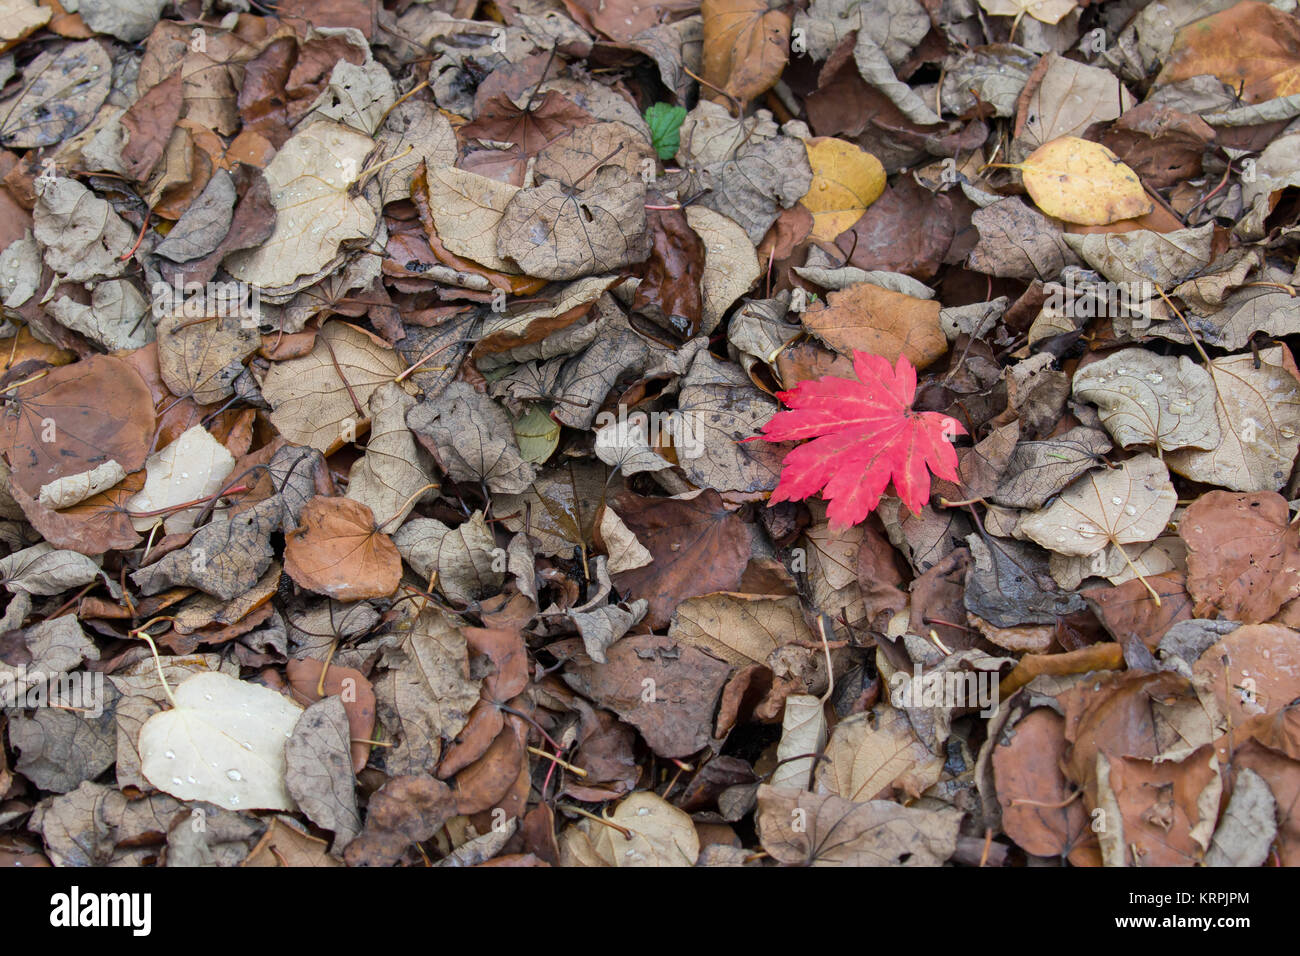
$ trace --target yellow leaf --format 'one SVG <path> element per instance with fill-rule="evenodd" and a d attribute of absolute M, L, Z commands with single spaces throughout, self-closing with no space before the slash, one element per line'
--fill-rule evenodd
<path fill-rule="evenodd" d="M 814 222 L 812 238 L 830 241 L 852 226 L 868 207 L 884 192 L 886 176 L 883 166 L 876 157 L 845 141 L 826 136 L 807 140 L 806 147 L 813 177 L 808 193 L 801 200 L 813 215 Z"/>
<path fill-rule="evenodd" d="M 1037 206 L 1048 215 L 1077 224 L 1100 226 L 1149 214 L 1154 208 L 1136 174 L 1105 146 L 1068 135 L 1051 141 L 1037 149 L 1019 165 L 1026 189 Z"/>

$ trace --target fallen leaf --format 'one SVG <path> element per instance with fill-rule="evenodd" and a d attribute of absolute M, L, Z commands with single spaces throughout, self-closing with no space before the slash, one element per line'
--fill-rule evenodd
<path fill-rule="evenodd" d="M 643 260 L 651 249 L 645 229 L 645 184 L 618 166 L 602 166 L 596 170 L 589 184 L 579 191 L 552 179 L 535 188 L 516 191 L 505 206 L 497 233 L 497 255 L 513 262 L 526 274 L 552 279 L 571 279 L 616 269 Z"/>
<path fill-rule="evenodd" d="M 1220 432 L 1215 411 L 1216 395 L 1214 382 L 1206 371 L 1185 356 L 1161 356 L 1143 349 L 1123 349 L 1087 366 L 1075 374 L 1073 388 L 1075 396 L 1098 406 L 1102 423 L 1120 446 L 1155 445 L 1165 450 L 1187 447 L 1210 449 L 1219 445 Z"/>
<path fill-rule="evenodd" d="M 48 146 L 71 137 L 88 125 L 108 97 L 112 86 L 112 62 L 100 43 L 88 40 L 67 45 L 56 51 L 44 50 L 24 67 L 25 80 L 18 92 L 0 103 L 0 142 L 9 147 L 30 148 Z"/>
<path fill-rule="evenodd" d="M 114 459 L 129 473 L 143 468 L 149 450 L 155 424 L 152 395 L 141 377 L 122 360 L 111 356 L 93 356 L 77 363 L 52 369 L 18 385 L 10 394 L 0 425 L 0 444 L 12 470 L 12 480 L 35 498 L 43 486 L 61 478 L 80 474 Z"/>
<path fill-rule="evenodd" d="M 350 601 L 389 596 L 396 590 L 401 578 L 401 558 L 390 538 L 377 530 L 371 510 L 360 502 L 349 499 L 318 496 L 309 501 L 302 510 L 299 527 L 286 537 L 284 564 L 286 573 L 301 586 L 341 601 Z"/>
<path fill-rule="evenodd" d="M 1083 225 L 1103 225 L 1148 214 L 1154 207 L 1136 175 L 1108 149 L 1100 144 L 1066 135 L 1053 140 L 1036 149 L 1019 166 L 1027 190 L 1038 206 L 1048 215 Z"/>
<path fill-rule="evenodd" d="M 916 371 L 902 354 L 892 369 L 883 357 L 854 351 L 854 371 L 858 381 L 833 377 L 802 382 L 793 390 L 777 395 L 791 410 L 778 413 L 763 429 L 767 441 L 814 439 L 786 454 L 781 479 L 770 502 L 802 500 L 822 491 L 829 504 L 827 514 L 834 526 L 845 527 L 861 522 L 878 504 L 887 484 L 892 483 L 906 505 L 915 513 L 929 500 L 930 472 L 956 482 L 957 456 L 950 439 L 966 430 L 953 419 L 933 412 L 914 412 L 911 407 L 915 394 Z"/>
<path fill-rule="evenodd" d="M 1049 506 L 1022 519 L 1018 529 L 1043 547 L 1061 554 L 1085 556 L 1099 552 L 1108 544 L 1122 545 L 1152 541 L 1162 533 L 1175 508 L 1176 496 L 1165 465 L 1158 459 L 1144 454 L 1125 461 L 1115 468 L 1092 472 L 1075 481 Z"/>
<path fill-rule="evenodd" d="M 834 795 L 816 795 L 762 785 L 758 791 L 757 823 L 762 847 L 780 863 L 798 866 L 940 866 L 955 853 L 961 814 L 949 808 L 942 810 L 908 808 L 886 801 L 853 802 Z"/>
<path fill-rule="evenodd" d="M 228 810 L 272 809 L 289 811 L 295 807 L 285 785 L 285 746 L 302 711 L 295 703 L 267 688 L 215 672 L 192 676 L 174 689 L 174 707 L 150 718 L 141 730 L 139 745 L 143 774 L 154 786 L 183 800 L 203 800 Z"/>
<path fill-rule="evenodd" d="M 1177 32 L 1164 67 L 1156 79 L 1156 84 L 1167 84 L 1205 74 L 1216 76 L 1237 93 L 1245 103 L 1255 103 L 1300 92 L 1300 31 L 1293 17 L 1265 3 L 1248 0 L 1228 7 L 1184 26 Z"/>
<path fill-rule="evenodd" d="M 813 177 L 809 192 L 800 201 L 813 215 L 812 237 L 816 239 L 832 240 L 853 225 L 873 202 L 883 194 L 886 184 L 885 170 L 876 157 L 843 140 L 827 137 L 816 137 L 805 142 Z"/>
<path fill-rule="evenodd" d="M 887 798 L 891 789 L 897 786 L 914 798 L 939 779 L 943 764 L 942 758 L 931 753 L 916 735 L 905 712 L 887 704 L 880 704 L 868 712 L 850 716 L 837 724 L 825 751 L 827 759 L 816 766 L 814 791 L 819 794 L 833 794 L 855 803 Z"/>
<path fill-rule="evenodd" d="M 292 285 L 300 276 L 313 276 L 337 264 L 340 242 L 371 237 L 375 228 L 378 213 L 363 191 L 353 189 L 362 175 L 365 161 L 376 146 L 372 139 L 331 121 L 318 121 L 294 133 L 263 170 L 276 214 L 274 231 L 266 241 L 252 250 L 235 252 L 224 263 L 234 278 L 262 287 L 276 289 Z"/>
<path fill-rule="evenodd" d="M 561 842 L 561 865 L 587 865 L 625 867 L 689 867 L 694 865 L 701 849 L 695 826 L 690 817 L 654 793 L 641 791 L 631 794 L 619 803 L 607 819 L 631 835 L 630 839 L 610 827 L 584 820 L 563 832 Z"/>
<path fill-rule="evenodd" d="M 335 851 L 341 850 L 362 831 L 362 826 L 355 796 L 355 780 L 352 768 L 349 721 L 340 698 L 331 696 L 307 707 L 298 718 L 290 738 L 285 744 L 285 785 L 294 802 L 315 824 L 335 834 Z"/>
<path fill-rule="evenodd" d="M 804 326 L 824 342 L 845 356 L 851 356 L 856 352 L 868 352 L 892 362 L 902 357 L 918 368 L 925 368 L 933 363 L 948 350 L 948 342 L 941 329 L 939 318 L 940 306 L 936 301 L 919 299 L 869 283 L 859 283 L 828 295 L 825 305 L 810 309 L 802 315 Z"/>
<path fill-rule="evenodd" d="M 766 0 L 704 0 L 701 7 L 704 33 L 704 78 L 714 90 L 719 89 L 744 104 L 768 90 L 779 78 L 788 61 L 791 23 L 790 14 L 781 9 L 771 7 Z"/>
<path fill-rule="evenodd" d="M 366 404 L 379 386 L 393 379 L 405 369 L 404 360 L 375 337 L 349 324 L 335 321 L 327 323 L 318 335 L 311 352 L 306 356 L 275 363 L 263 381 L 262 394 L 272 406 L 271 422 L 287 440 L 328 452 L 334 450 L 350 435 L 354 437 L 366 420 Z"/>
<path fill-rule="evenodd" d="M 1179 522 L 1179 535 L 1187 544 L 1187 590 L 1196 601 L 1195 612 L 1197 618 L 1217 618 L 1253 623 L 1268 621 L 1288 601 L 1300 595 L 1300 529 L 1293 524 L 1285 498 L 1273 492 L 1238 494 L 1215 490 L 1202 495 L 1187 508 Z"/>
<path fill-rule="evenodd" d="M 648 565 L 620 573 L 614 583 L 629 593 L 648 595 L 650 604 L 647 622 L 652 629 L 666 627 L 678 605 L 684 600 L 714 591 L 736 591 L 750 554 L 750 531 L 737 514 L 726 508 L 717 492 L 710 489 L 686 500 L 647 498 L 627 492 L 609 502 L 653 559 Z"/>
<path fill-rule="evenodd" d="M 1300 445 L 1300 387 L 1291 353 L 1281 346 L 1258 351 L 1259 364 L 1252 355 L 1231 355 L 1212 360 L 1209 368 L 1218 396 L 1216 407 L 1221 437 L 1217 446 L 1208 450 L 1183 449 L 1168 455 L 1169 468 L 1186 477 L 1238 491 L 1274 491 L 1284 487 Z"/>

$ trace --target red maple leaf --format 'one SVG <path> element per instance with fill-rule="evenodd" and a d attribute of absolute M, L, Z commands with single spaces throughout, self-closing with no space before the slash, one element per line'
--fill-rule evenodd
<path fill-rule="evenodd" d="M 876 507 L 891 478 L 898 496 L 915 514 L 930 500 L 930 473 L 950 481 L 958 481 L 958 460 L 952 439 L 966 431 L 954 418 L 934 412 L 916 412 L 911 406 L 917 390 L 917 369 L 901 354 L 892 370 L 885 357 L 854 351 L 855 380 L 831 376 L 802 382 L 777 396 L 790 410 L 777 413 L 763 428 L 763 438 L 772 442 L 813 439 L 791 450 L 784 458 L 781 477 L 770 503 L 806 499 L 821 491 L 828 502 L 827 514 L 833 528 L 842 528 L 862 522 Z"/>

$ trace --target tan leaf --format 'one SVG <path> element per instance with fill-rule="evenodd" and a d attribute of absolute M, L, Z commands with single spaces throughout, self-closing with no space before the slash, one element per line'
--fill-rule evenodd
<path fill-rule="evenodd" d="M 679 605 L 673 615 L 669 635 L 680 642 L 698 647 L 737 666 L 765 664 L 773 651 L 788 641 L 812 641 L 817 639 L 806 625 L 798 598 L 719 592 L 689 599 Z"/>
<path fill-rule="evenodd" d="M 686 208 L 687 221 L 705 245 L 705 264 L 701 282 L 703 298 L 703 311 L 700 332 L 707 335 L 715 329 L 726 312 L 737 299 L 749 291 L 762 273 L 754 245 L 741 227 L 726 216 L 703 206 L 693 205 Z"/>
<path fill-rule="evenodd" d="M 826 750 L 827 760 L 819 763 L 815 772 L 815 792 L 832 794 L 857 802 L 889 797 L 889 790 L 896 785 L 914 797 L 938 780 L 943 768 L 943 758 L 932 754 L 915 734 L 906 713 L 883 702 L 867 713 L 857 714 L 838 722 Z"/>
<path fill-rule="evenodd" d="M 816 866 L 940 866 L 956 851 L 962 812 L 950 808 L 931 810 L 904 807 L 886 800 L 855 803 L 833 795 L 807 793 L 761 785 L 758 792 L 757 824 L 762 847 L 777 861 L 787 865 Z"/>
<path fill-rule="evenodd" d="M 498 272 L 517 274 L 520 269 L 498 255 L 497 234 L 507 207 L 520 190 L 515 186 L 448 166 L 430 171 L 426 176 L 430 210 L 440 240 L 448 250 Z"/>
<path fill-rule="evenodd" d="M 376 388 L 392 380 L 405 369 L 406 363 L 380 339 L 347 323 L 334 321 L 324 324 L 309 355 L 273 364 L 263 383 L 262 394 L 272 406 L 271 421 L 286 440 L 328 452 L 353 439 L 365 421 L 366 405 Z M 361 406 L 360 412 L 352 399 L 353 395 Z"/>
<path fill-rule="evenodd" d="M 416 518 L 403 526 L 392 538 L 401 555 L 423 581 L 434 580 L 436 589 L 458 604 L 468 604 L 497 592 L 503 582 L 505 569 L 496 567 L 496 542 L 481 510 L 454 529 L 435 519 Z"/>
<path fill-rule="evenodd" d="M 402 635 L 399 647 L 385 650 L 383 662 L 390 669 L 375 683 L 375 690 L 381 702 L 389 707 L 397 722 L 398 745 L 390 751 L 390 772 L 422 772 L 418 768 L 435 766 L 442 752 L 442 740 L 454 738 L 466 725 L 470 711 L 480 698 L 479 680 L 471 678 L 465 637 L 437 609 L 425 609 Z"/>
<path fill-rule="evenodd" d="M 1043 547 L 1061 554 L 1086 556 L 1101 551 L 1108 544 L 1122 545 L 1152 541 L 1163 532 L 1175 508 L 1177 497 L 1164 462 L 1145 453 L 1121 463 L 1115 468 L 1092 472 L 1075 481 L 1047 508 L 1033 513 L 1022 519 L 1018 529 Z"/>
<path fill-rule="evenodd" d="M 792 694 L 785 699 L 781 736 L 777 750 L 778 763 L 770 779 L 771 786 L 806 790 L 810 788 L 812 772 L 816 764 L 814 755 L 822 752 L 826 744 L 827 726 L 823 701 L 815 696 L 804 694 Z"/>
<path fill-rule="evenodd" d="M 650 791 L 638 791 L 623 799 L 606 818 L 632 834 L 631 840 L 615 829 L 585 819 L 562 833 L 561 841 L 561 865 L 586 865 L 628 867 L 688 867 L 694 865 L 700 850 L 699 839 L 691 817 Z"/>
<path fill-rule="evenodd" d="M 1166 456 L 1170 469 L 1189 478 L 1238 491 L 1275 491 L 1281 489 L 1289 476 L 1300 444 L 1300 385 L 1293 360 L 1285 347 L 1279 346 L 1250 354 L 1225 356 L 1211 361 L 1210 371 L 1219 397 L 1216 406 L 1221 439 L 1215 448 L 1205 451 L 1183 449 Z"/>
<path fill-rule="evenodd" d="M 979 0 L 980 5 L 991 15 L 1000 16 L 1011 16 L 1018 19 L 1027 14 L 1035 19 L 1047 24 L 1055 24 L 1077 7 L 1076 0 Z"/>
<path fill-rule="evenodd" d="M 432 476 L 421 466 L 421 455 L 413 435 L 406 425 L 406 414 L 417 402 L 397 384 L 386 381 L 372 393 L 368 403 L 371 423 L 364 456 L 352 466 L 349 476 L 347 497 L 365 504 L 375 516 L 378 527 L 396 530 L 418 502 L 436 493 L 437 485 L 422 494 L 416 494 L 431 483 Z"/>
<path fill-rule="evenodd" d="M 378 221 L 376 207 L 355 185 L 368 157 L 376 146 L 372 139 L 334 122 L 321 120 L 295 132 L 264 169 L 276 215 L 275 229 L 270 238 L 252 250 L 234 253 L 226 259 L 226 267 L 233 277 L 267 289 L 289 286 L 299 276 L 316 274 L 336 263 L 342 241 L 370 238 Z"/>
<path fill-rule="evenodd" d="M 410 427 L 453 481 L 485 482 L 490 491 L 511 494 L 522 493 L 531 483 L 536 472 L 531 464 L 523 460 L 516 441 L 511 420 L 498 404 L 466 383 L 454 381 L 441 395 L 431 400 L 427 399 L 412 409 L 407 418 Z"/>
<path fill-rule="evenodd" d="M 1220 440 L 1220 430 L 1215 415 L 1216 392 L 1210 374 L 1186 356 L 1161 356 L 1142 348 L 1121 349 L 1075 373 L 1073 388 L 1076 397 L 1098 406 L 1102 423 L 1122 448 L 1137 445 L 1156 445 L 1166 451 L 1182 447 L 1214 448 Z"/>
<path fill-rule="evenodd" d="M 49 7 L 38 5 L 35 0 L 3 0 L 0 4 L 0 53 L 8 50 L 19 40 L 38 29 L 50 20 L 52 11 Z"/>
<path fill-rule="evenodd" d="M 255 326 L 249 326 L 243 318 L 214 312 L 209 320 L 193 317 L 188 302 L 186 308 L 161 319 L 158 324 L 158 365 L 164 382 L 169 390 L 178 397 L 189 397 L 199 404 L 212 404 L 221 402 L 233 395 L 233 381 L 243 369 L 242 362 L 260 347 L 261 340 Z"/>

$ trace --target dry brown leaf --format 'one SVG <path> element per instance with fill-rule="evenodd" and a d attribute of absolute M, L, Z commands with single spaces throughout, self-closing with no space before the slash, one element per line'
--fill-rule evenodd
<path fill-rule="evenodd" d="M 1155 445 L 1164 450 L 1186 447 L 1208 449 L 1216 447 L 1221 436 L 1215 411 L 1216 397 L 1214 382 L 1204 369 L 1185 356 L 1161 356 L 1143 349 L 1123 349 L 1087 366 L 1075 374 L 1073 388 L 1075 396 L 1098 406 L 1102 423 L 1120 446 Z"/>
<path fill-rule="evenodd" d="M 939 321 L 940 305 L 938 301 L 915 298 L 871 283 L 857 283 L 846 289 L 828 294 L 825 305 L 810 309 L 802 315 L 805 327 L 841 354 L 852 357 L 854 350 L 882 356 L 892 363 L 902 354 L 919 369 L 929 366 L 947 351 L 948 343 Z"/>
<path fill-rule="evenodd" d="M 518 190 L 506 205 L 498 229 L 496 251 L 500 257 L 514 262 L 526 274 L 549 279 L 571 279 L 613 270 L 644 260 L 650 251 L 650 238 L 645 227 L 646 183 L 629 175 L 621 166 L 613 165 L 598 168 L 580 191 L 552 179 L 535 188 Z"/>
<path fill-rule="evenodd" d="M 390 596 L 396 589 L 401 579 L 401 558 L 390 538 L 376 529 L 373 514 L 364 504 L 349 499 L 318 496 L 309 501 L 302 510 L 299 527 L 286 536 L 284 558 L 285 572 L 301 586 L 341 601 L 351 601 Z"/>
<path fill-rule="evenodd" d="M 185 308 L 161 319 L 158 324 L 158 362 L 163 381 L 174 396 L 191 398 L 200 405 L 220 403 L 232 395 L 234 379 L 243 371 L 243 362 L 260 347 L 261 341 L 255 324 L 238 315 L 231 315 L 212 307 L 211 319 L 197 318 L 191 312 L 201 312 L 202 308 L 190 309 L 188 302 Z"/>
<path fill-rule="evenodd" d="M 153 398 L 147 385 L 137 372 L 120 358 L 98 355 L 33 376 L 10 392 L 0 425 L 0 444 L 12 470 L 12 480 L 34 499 L 49 482 L 85 472 L 114 459 L 129 473 L 142 469 L 150 449 L 155 423 Z"/>
<path fill-rule="evenodd" d="M 826 750 L 827 760 L 818 764 L 815 774 L 815 791 L 820 794 L 831 794 L 856 802 L 889 798 L 891 788 L 898 787 L 912 797 L 916 797 L 938 780 L 943 768 L 943 758 L 930 752 L 917 736 L 905 712 L 882 702 L 868 712 L 854 715 L 841 721 L 836 725 Z"/>
<path fill-rule="evenodd" d="M 1179 522 L 1179 535 L 1187 544 L 1187 590 L 1196 601 L 1195 614 L 1197 618 L 1213 618 L 1258 623 L 1271 619 L 1285 603 L 1300 595 L 1300 528 L 1291 521 L 1290 510 L 1284 497 L 1272 492 L 1237 494 L 1214 490 L 1201 496 L 1186 510 Z"/>
<path fill-rule="evenodd" d="M 737 666 L 766 663 L 770 654 L 787 641 L 813 641 L 817 639 L 806 624 L 798 598 L 719 592 L 689 599 L 681 603 L 673 614 L 668 635 L 681 643 L 698 647 Z"/>
<path fill-rule="evenodd" d="M 420 501 L 437 493 L 437 484 L 422 465 L 420 451 L 406 423 L 406 414 L 417 402 L 397 384 L 387 382 L 375 389 L 368 402 L 371 423 L 364 456 L 352 466 L 349 476 L 347 497 L 365 504 L 375 517 L 378 526 L 394 532 Z"/>
<path fill-rule="evenodd" d="M 379 386 L 394 379 L 407 366 L 401 357 L 375 336 L 347 323 L 334 321 L 324 324 L 309 355 L 273 364 L 262 386 L 262 394 L 272 406 L 271 421 L 286 440 L 328 452 L 355 438 L 366 421 L 366 404 Z"/>
<path fill-rule="evenodd" d="M 298 277 L 315 275 L 337 264 L 341 242 L 371 237 L 377 222 L 376 206 L 357 185 L 367 158 L 375 149 L 375 141 L 335 122 L 319 121 L 299 130 L 287 141 L 263 171 L 276 213 L 275 230 L 265 242 L 251 250 L 234 253 L 226 259 L 226 267 L 234 277 L 261 287 L 275 289 L 291 285 Z"/>
<path fill-rule="evenodd" d="M 954 809 L 933 810 L 909 808 L 887 801 L 852 802 L 833 795 L 804 793 L 762 785 L 758 791 L 757 829 L 764 849 L 781 864 L 803 866 L 940 866 L 955 853 L 962 814 Z"/>
<path fill-rule="evenodd" d="M 765 92 L 778 80 L 788 61 L 791 23 L 790 13 L 763 0 L 704 0 L 701 7 L 703 17 L 704 77 L 714 88 L 720 88 L 744 104 Z"/>
<path fill-rule="evenodd" d="M 1212 360 L 1210 368 L 1218 396 L 1216 407 L 1221 438 L 1216 447 L 1205 451 L 1186 449 L 1173 452 L 1166 458 L 1171 469 L 1185 477 L 1234 490 L 1247 492 L 1280 490 L 1289 476 L 1300 444 L 1300 385 L 1289 349 L 1280 346 L 1261 350 L 1257 354 L 1231 355 Z"/>

